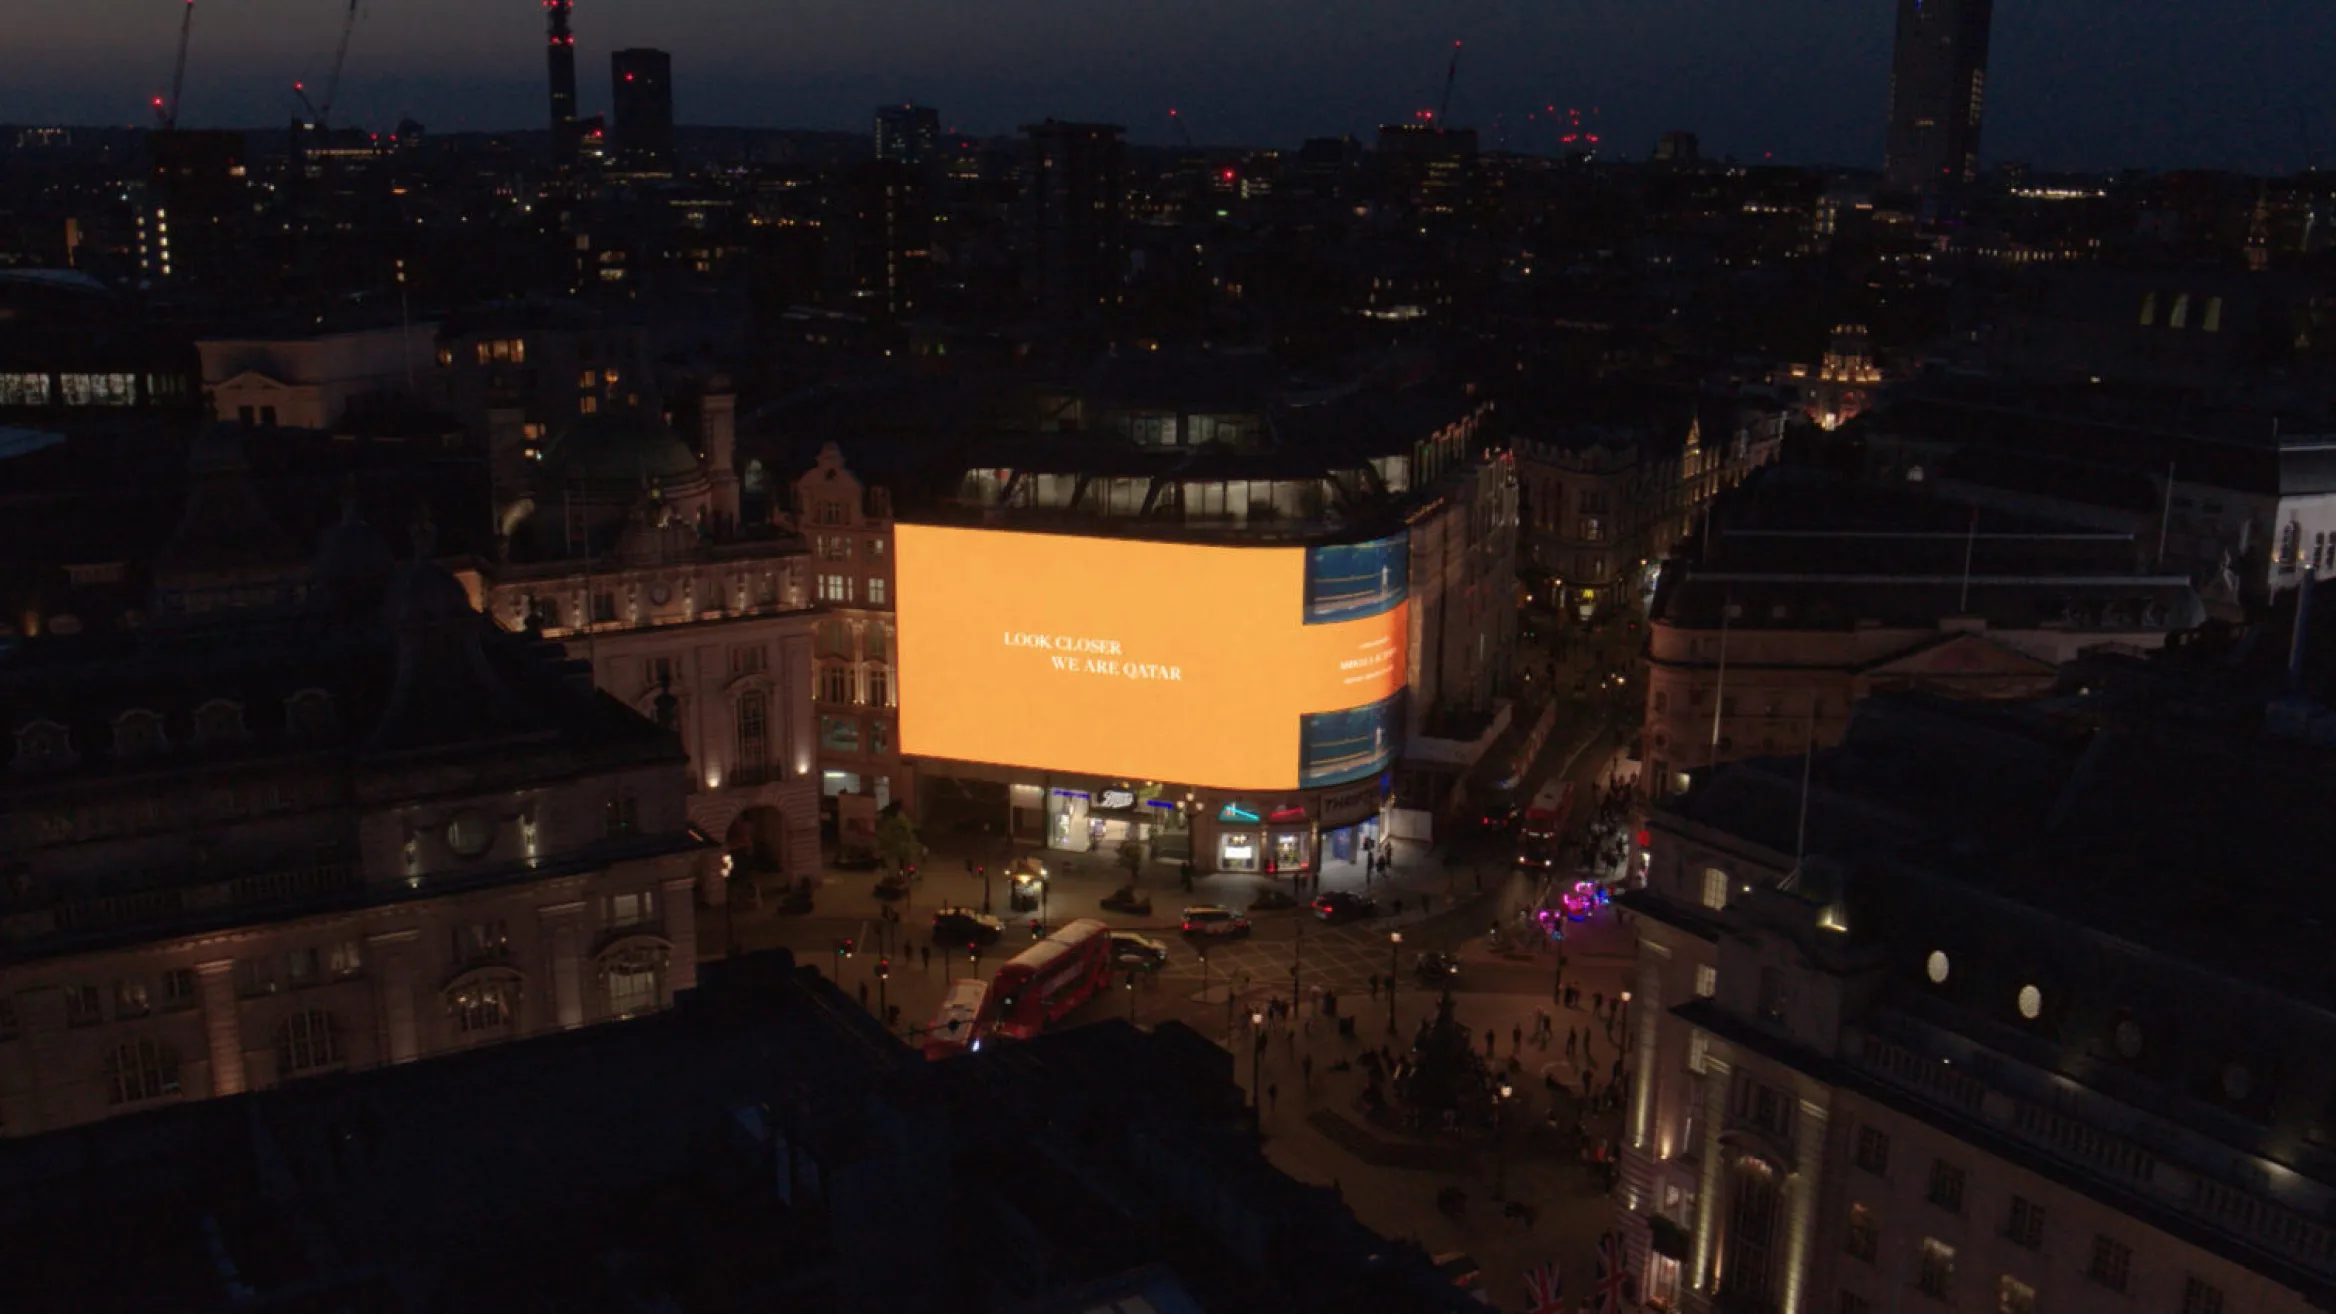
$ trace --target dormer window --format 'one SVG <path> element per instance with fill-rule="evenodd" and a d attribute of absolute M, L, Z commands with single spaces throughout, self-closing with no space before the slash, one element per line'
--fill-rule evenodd
<path fill-rule="evenodd" d="M 311 688 L 300 691 L 286 701 L 287 727 L 292 737 L 312 743 L 330 741 L 338 732 L 337 714 L 332 696 L 324 690 Z"/>
<path fill-rule="evenodd" d="M 116 756 L 125 759 L 135 759 L 158 755 L 167 749 L 168 743 L 162 715 L 146 708 L 122 713 L 114 722 L 114 749 Z"/>
<path fill-rule="evenodd" d="M 243 713 L 240 704 L 221 699 L 207 702 L 196 709 L 193 719 L 195 744 L 205 747 L 224 747 L 241 743 L 246 737 Z"/>
<path fill-rule="evenodd" d="M 64 725 L 48 720 L 35 720 L 24 725 L 17 730 L 13 763 L 18 770 L 34 771 L 60 768 L 70 763 L 72 756 L 69 733 Z"/>

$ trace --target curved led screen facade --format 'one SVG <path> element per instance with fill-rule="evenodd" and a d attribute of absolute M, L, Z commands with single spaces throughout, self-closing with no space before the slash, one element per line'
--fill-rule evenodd
<path fill-rule="evenodd" d="M 1337 784 L 1383 771 L 1398 752 L 1408 650 L 1407 547 L 1403 537 L 1316 547 L 1226 547 L 902 524 L 894 530 L 901 748 L 906 754 L 1181 784 L 1260 790 Z"/>

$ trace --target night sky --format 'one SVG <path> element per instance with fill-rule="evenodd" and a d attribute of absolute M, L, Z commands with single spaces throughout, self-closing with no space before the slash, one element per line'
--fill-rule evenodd
<path fill-rule="evenodd" d="M 1304 136 L 1357 132 L 1435 104 L 1452 40 L 1466 42 L 1452 119 L 1495 141 L 1495 115 L 1504 115 L 1511 149 L 1548 149 L 1555 133 L 1523 116 L 1546 105 L 1594 110 L 1606 145 L 1642 157 L 1663 129 L 1695 130 L 1709 155 L 1877 165 L 1881 151 L 1893 9 L 1890 0 L 823 0 L 578 0 L 577 51 L 585 112 L 606 109 L 608 51 L 645 44 L 673 51 L 679 121 L 864 131 L 875 103 L 911 99 L 941 108 L 945 126 L 984 135 L 1047 116 L 1120 121 L 1136 141 L 1170 141 L 1166 109 L 1178 106 L 1199 141 L 1293 145 Z M 2336 156 L 2336 5 L 2327 0 L 1997 0 L 1984 156 L 2067 168 L 2208 166 L 2284 172 L 2301 166 L 2307 137 L 2326 163 Z M 335 121 L 385 129 L 408 113 L 435 131 L 540 126 L 546 118 L 540 10 L 535 0 L 365 0 Z M 9 0 L 8 38 L 0 44 L 0 122 L 141 122 L 148 99 L 167 88 L 180 10 L 177 0 Z M 341 0 L 199 0 L 182 121 L 189 127 L 282 125 L 292 113 L 291 81 L 322 82 L 340 22 Z"/>

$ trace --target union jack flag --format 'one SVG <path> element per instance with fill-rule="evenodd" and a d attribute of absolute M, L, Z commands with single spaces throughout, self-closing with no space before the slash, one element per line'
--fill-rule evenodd
<path fill-rule="evenodd" d="M 1530 1268 L 1523 1274 L 1530 1304 L 1525 1314 L 1564 1314 L 1562 1307 L 1562 1275 L 1559 1263 L 1553 1260 L 1536 1268 Z"/>
<path fill-rule="evenodd" d="M 1601 1234 L 1596 1250 L 1597 1274 L 1592 1290 L 1598 1314 L 1620 1314 L 1626 1277 L 1627 1259 L 1620 1236 L 1611 1230 Z"/>

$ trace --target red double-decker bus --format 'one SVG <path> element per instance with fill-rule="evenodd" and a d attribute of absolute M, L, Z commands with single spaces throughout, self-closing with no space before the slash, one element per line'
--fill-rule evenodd
<path fill-rule="evenodd" d="M 988 1022 L 985 1014 L 989 993 L 989 984 L 974 977 L 952 981 L 925 1035 L 923 1053 L 928 1060 L 940 1059 L 978 1050 Z"/>
<path fill-rule="evenodd" d="M 1021 1039 L 1031 1038 L 1081 1005 L 1109 983 L 1111 967 L 1110 927 L 1098 919 L 1075 920 L 1001 967 L 989 988 L 989 1012 L 992 1030 L 1001 1035 Z"/>

